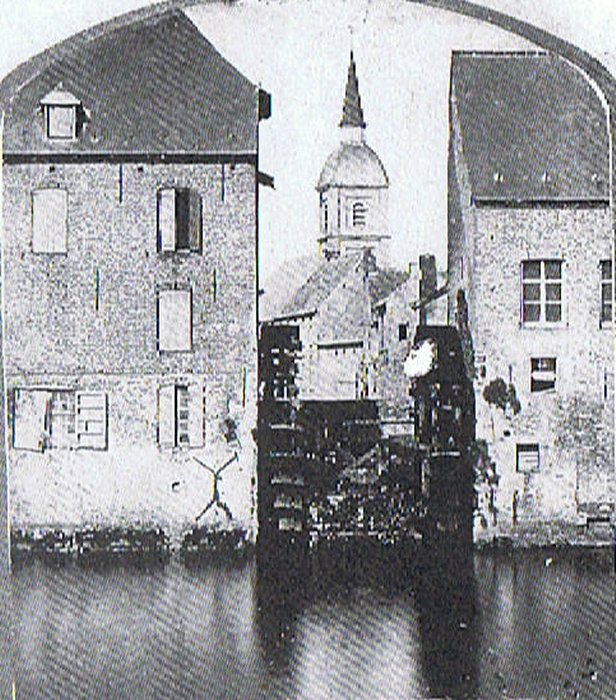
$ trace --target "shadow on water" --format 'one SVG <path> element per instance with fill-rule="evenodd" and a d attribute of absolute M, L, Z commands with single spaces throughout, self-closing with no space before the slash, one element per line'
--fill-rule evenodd
<path fill-rule="evenodd" d="M 435 697 L 468 698 L 478 697 L 480 669 L 480 624 L 472 549 L 467 547 L 459 548 L 441 545 L 422 552 L 422 563 L 415 581 L 416 601 L 420 632 L 422 664 L 431 695 Z"/>
<path fill-rule="evenodd" d="M 392 608 L 403 609 L 408 628 L 418 628 L 417 646 L 410 649 L 424 680 L 428 697 L 477 698 L 479 683 L 479 626 L 477 595 L 472 549 L 468 547 L 434 546 L 424 550 L 412 543 L 405 546 L 387 547 L 345 542 L 331 544 L 303 557 L 281 554 L 279 559 L 263 556 L 257 558 L 257 623 L 264 651 L 272 669 L 279 674 L 291 671 L 296 659 L 294 649 L 308 609 L 330 604 L 340 611 L 341 602 L 361 591 L 371 600 L 389 600 Z M 408 689 L 407 697 L 419 697 L 415 687 Z M 373 651 L 375 661 L 381 657 L 383 651 L 375 647 Z"/>

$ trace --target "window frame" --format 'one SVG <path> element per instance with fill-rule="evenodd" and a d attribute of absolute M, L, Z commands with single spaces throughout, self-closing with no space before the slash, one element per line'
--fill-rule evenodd
<path fill-rule="evenodd" d="M 68 242 L 69 226 L 69 195 L 67 187 L 35 187 L 30 192 L 30 235 L 30 246 L 31 250 L 34 255 L 67 255 L 69 248 Z M 62 247 L 58 249 L 43 248 L 35 244 L 38 240 L 36 236 L 37 228 L 37 223 L 39 216 L 46 221 L 50 220 L 46 212 L 39 212 L 37 215 L 37 209 L 43 206 L 43 203 L 36 204 L 36 202 L 40 202 L 39 197 L 44 197 L 44 193 L 56 195 L 61 194 L 63 197 L 63 224 Z"/>
<path fill-rule="evenodd" d="M 613 324 L 613 308 L 614 300 L 613 291 L 614 287 L 613 272 L 613 262 L 611 258 L 601 260 L 599 265 L 601 277 L 600 282 L 600 328 L 612 328 Z M 609 308 L 609 316 L 604 312 Z"/>
<path fill-rule="evenodd" d="M 540 444 L 527 442 L 528 443 L 516 443 L 515 450 L 516 465 L 515 463 L 516 473 L 527 474 L 539 473 L 541 470 L 541 451 Z M 537 458 L 536 467 L 525 469 L 521 468 L 520 459 L 521 454 L 536 454 Z"/>
<path fill-rule="evenodd" d="M 77 105 L 49 104 L 45 106 L 45 133 L 47 140 L 54 141 L 75 141 L 77 138 Z M 52 122 L 52 111 L 59 110 L 71 113 L 71 135 L 64 135 L 52 134 L 51 130 Z"/>
<path fill-rule="evenodd" d="M 99 451 L 108 449 L 108 397 L 106 392 L 95 390 L 82 390 L 84 389 L 75 392 L 75 443 L 76 449 L 83 450 L 95 450 Z M 99 437 L 98 444 L 80 444 L 80 436 Z M 100 401 L 100 406 L 91 406 L 83 405 L 82 399 L 86 397 L 94 397 Z M 103 426 L 101 432 L 93 432 L 88 429 L 88 421 L 99 423 Z M 83 416 L 83 411 L 98 411 L 102 414 L 102 418 L 87 418 Z M 80 409 L 82 413 L 80 416 Z"/>
<path fill-rule="evenodd" d="M 158 388 L 158 399 L 157 442 L 159 449 L 183 450 L 204 448 L 206 442 L 206 385 L 201 380 L 189 381 L 185 379 L 173 379 L 167 384 L 161 384 Z M 163 410 L 168 411 L 168 415 L 163 415 Z M 161 430 L 162 425 L 166 427 L 165 431 Z M 169 426 L 169 419 L 174 424 Z"/>
<path fill-rule="evenodd" d="M 175 185 L 164 185 L 157 188 L 156 193 L 156 221 L 157 253 L 164 255 L 182 254 L 187 255 L 192 253 L 203 254 L 203 200 L 200 192 L 196 187 Z M 169 195 L 173 193 L 173 247 L 168 247 L 164 245 L 162 205 L 165 194 Z M 194 217 L 196 217 L 196 242 L 194 242 L 194 232 L 191 225 L 195 223 Z"/>
<path fill-rule="evenodd" d="M 565 310 L 563 290 L 563 282 L 565 261 L 561 258 L 531 258 L 520 262 L 520 323 L 522 328 L 534 328 L 538 327 L 551 328 L 563 327 L 565 323 Z M 548 277 L 546 270 L 548 264 L 559 264 L 559 277 Z M 551 307 L 560 309 L 560 318 L 557 320 L 547 319 L 548 311 Z M 538 319 L 526 319 L 527 308 L 539 308 Z M 539 264 L 539 276 L 531 276 L 526 272 L 527 266 Z M 550 298 L 549 288 L 553 289 L 558 288 L 558 299 Z M 527 293 L 534 287 L 538 288 L 538 295 L 536 299 Z"/>
<path fill-rule="evenodd" d="M 174 354 L 179 353 L 189 353 L 194 351 L 194 308 L 192 287 L 184 286 L 175 286 L 171 287 L 161 287 L 156 290 L 156 342 L 157 352 Z M 165 348 L 161 347 L 161 324 L 160 301 L 162 295 L 171 293 L 188 293 L 188 313 L 189 329 L 188 333 L 189 341 L 189 347 L 177 348 Z"/>
<path fill-rule="evenodd" d="M 351 211 L 351 220 L 352 228 L 364 228 L 367 226 L 368 208 L 365 200 L 356 200 L 352 202 Z"/>
<path fill-rule="evenodd" d="M 530 357 L 530 393 L 536 393 L 555 392 L 557 379 L 557 357 Z M 547 377 L 547 375 L 553 375 L 553 379 Z"/>

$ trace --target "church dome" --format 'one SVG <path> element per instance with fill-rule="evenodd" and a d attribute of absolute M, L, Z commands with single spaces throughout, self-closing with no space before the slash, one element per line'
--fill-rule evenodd
<path fill-rule="evenodd" d="M 318 191 L 323 192 L 332 187 L 355 187 L 386 188 L 389 184 L 388 177 L 381 161 L 375 152 L 364 142 L 348 142 L 343 144 L 328 157 L 321 172 L 317 186 Z"/>

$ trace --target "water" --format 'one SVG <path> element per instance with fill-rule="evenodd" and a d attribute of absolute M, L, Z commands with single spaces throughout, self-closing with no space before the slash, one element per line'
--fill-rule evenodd
<path fill-rule="evenodd" d="M 159 570 L 118 569 L 91 571 L 72 565 L 55 569 L 32 563 L 13 572 L 9 588 L 13 616 L 11 665 L 17 698 L 89 699 L 190 698 L 249 700 L 253 698 L 331 699 L 460 697 L 567 698 L 616 698 L 614 610 L 614 569 L 612 552 L 545 552 L 475 553 L 465 564 L 434 561 L 430 571 L 405 573 L 393 583 L 384 568 L 376 578 L 337 585 L 329 579 L 320 586 L 298 587 L 292 603 L 267 595 L 268 588 L 253 559 L 237 565 L 212 564 L 204 568 L 188 569 L 176 561 Z"/>

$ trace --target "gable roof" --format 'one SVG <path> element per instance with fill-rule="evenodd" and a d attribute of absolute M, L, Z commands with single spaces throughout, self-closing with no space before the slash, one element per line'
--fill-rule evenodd
<path fill-rule="evenodd" d="M 320 306 L 343 281 L 354 268 L 361 264 L 363 257 L 362 251 L 355 253 L 349 253 L 330 260 L 324 260 L 293 295 L 282 311 L 283 315 L 289 315 L 294 314 L 298 315 L 318 310 Z"/>
<path fill-rule="evenodd" d="M 378 268 L 372 273 L 368 275 L 368 284 L 370 299 L 372 305 L 377 305 L 384 301 L 395 291 L 410 278 L 410 272 L 391 268 Z"/>
<path fill-rule="evenodd" d="M 464 156 L 468 165 L 473 201 L 513 202 L 592 201 L 609 200 L 609 148 L 607 112 L 588 78 L 561 57 L 546 53 L 466 53 L 454 52 L 452 58 L 452 110 L 457 109 Z"/>
<path fill-rule="evenodd" d="M 257 148 L 258 89 L 221 56 L 182 11 L 172 10 L 138 19 L 129 23 L 110 23 L 99 31 L 79 35 L 37 57 L 8 76 L 0 85 L 0 94 L 5 110 L 3 146 L 5 154 L 65 152 L 106 153 L 255 153 Z M 45 140 L 40 110 L 41 100 L 59 85 L 79 100 L 88 114 L 88 124 L 81 138 L 72 142 L 56 143 Z"/>

